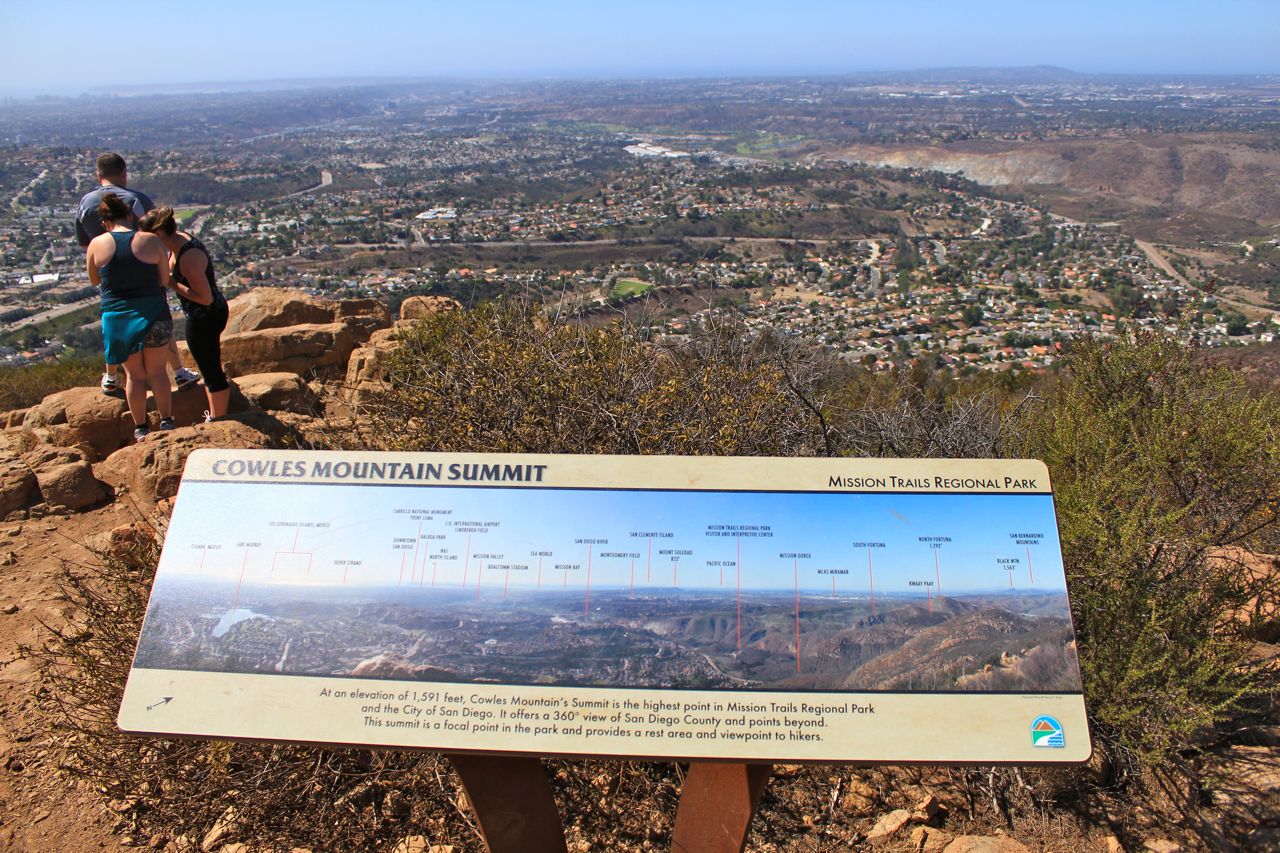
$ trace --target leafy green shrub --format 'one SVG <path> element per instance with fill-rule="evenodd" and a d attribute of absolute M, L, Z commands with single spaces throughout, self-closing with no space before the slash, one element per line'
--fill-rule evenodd
<path fill-rule="evenodd" d="M 102 369 L 102 358 L 84 357 L 16 367 L 0 367 L 0 412 L 29 407 L 38 403 L 48 395 L 74 387 L 96 385 Z"/>
<path fill-rule="evenodd" d="M 1253 395 L 1236 374 L 1196 359 L 1194 352 L 1165 337 L 1142 333 L 1107 343 L 1086 342 L 1074 353 L 1066 377 L 1026 426 L 1025 454 L 1046 460 L 1053 480 L 1086 694 L 1099 743 L 1119 769 L 1161 762 L 1193 743 L 1195 734 L 1231 713 L 1249 693 L 1262 689 L 1264 672 L 1250 657 L 1252 626 L 1274 616 L 1277 587 L 1273 572 L 1252 572 L 1239 556 L 1275 540 L 1280 502 L 1280 410 L 1275 398 Z"/>

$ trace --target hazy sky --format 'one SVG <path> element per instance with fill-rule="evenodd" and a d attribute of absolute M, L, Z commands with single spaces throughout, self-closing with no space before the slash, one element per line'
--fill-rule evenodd
<path fill-rule="evenodd" d="M 878 589 L 887 593 L 925 593 L 927 582 L 951 592 L 1012 588 L 1065 589 L 1052 497 L 1040 494 L 952 494 L 740 493 L 435 487 L 415 488 L 287 484 L 274 486 L 184 481 L 183 497 L 166 542 L 160 572 L 256 583 L 391 586 L 426 586 L 433 572 L 440 586 L 456 588 L 486 583 L 481 564 L 489 568 L 487 588 L 515 587 L 576 588 L 604 586 L 736 588 L 740 579 L 743 589 L 832 588 L 857 593 Z M 449 512 L 428 518 L 406 514 L 410 510 Z M 222 513 L 200 512 L 201 507 L 220 506 Z M 520 565 L 507 576 L 503 566 Z"/>
<path fill-rule="evenodd" d="M 1058 65 L 1082 72 L 1280 73 L 1280 2 L 1273 0 L 1095 0 L 964 2 L 953 0 L 790 0 L 632 0 L 628 2 L 475 0 L 465 3 L 430 0 L 312 0 L 306 3 L 241 0 L 180 4 L 37 3 L 26 0 L 0 0 L 0 92 L 11 94 L 75 94 L 100 85 L 358 76 L 654 76 L 833 73 L 952 66 Z"/>

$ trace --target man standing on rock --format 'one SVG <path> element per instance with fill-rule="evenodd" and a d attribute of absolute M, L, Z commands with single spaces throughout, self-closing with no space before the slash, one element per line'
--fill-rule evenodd
<path fill-rule="evenodd" d="M 156 206 L 146 194 L 127 188 L 128 178 L 127 165 L 123 157 L 116 153 L 108 152 L 98 157 L 96 163 L 96 173 L 99 183 L 99 187 L 85 195 L 80 202 L 75 220 L 75 229 L 78 242 L 82 248 L 87 248 L 91 240 L 105 231 L 97 211 L 104 195 L 109 193 L 120 197 L 131 209 L 136 219 L 140 218 Z M 192 386 L 199 381 L 199 376 L 181 365 L 175 345 L 171 339 L 168 360 L 174 371 L 174 378 L 179 390 Z M 107 394 L 119 393 L 120 388 L 117 378 L 119 366 L 107 363 L 101 381 L 102 391 Z"/>

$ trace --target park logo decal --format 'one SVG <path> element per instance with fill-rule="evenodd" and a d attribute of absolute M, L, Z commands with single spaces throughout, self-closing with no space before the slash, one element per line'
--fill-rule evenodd
<path fill-rule="evenodd" d="M 1053 716 L 1040 716 L 1033 721 L 1031 728 L 1032 747 L 1065 748 L 1065 737 L 1062 726 Z"/>

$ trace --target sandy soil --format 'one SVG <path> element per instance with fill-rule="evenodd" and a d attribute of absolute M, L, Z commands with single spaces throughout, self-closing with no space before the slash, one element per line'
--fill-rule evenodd
<path fill-rule="evenodd" d="M 4 581 L 0 588 L 0 851 L 115 851 L 127 849 L 111 834 L 117 820 L 104 808 L 86 782 L 77 783 L 57 772 L 58 753 L 34 705 L 39 682 L 31 662 L 19 658 L 18 646 L 40 644 L 48 634 L 41 624 L 56 624 L 64 618 L 66 603 L 60 599 L 57 582 L 62 561 L 82 561 L 88 556 L 83 544 L 94 534 L 134 520 L 127 506 L 116 503 L 77 516 L 41 518 L 0 524 L 0 574 Z"/>

